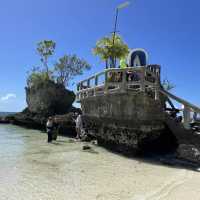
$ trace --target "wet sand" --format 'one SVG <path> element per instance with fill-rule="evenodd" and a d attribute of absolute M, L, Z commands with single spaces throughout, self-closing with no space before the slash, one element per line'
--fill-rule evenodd
<path fill-rule="evenodd" d="M 57 141 L 52 144 L 46 143 L 46 134 L 36 131 L 8 125 L 0 125 L 0 200 L 94 200 L 182 200 L 200 200 L 200 173 L 191 170 L 172 167 L 153 163 L 136 159 L 127 158 L 110 152 L 103 148 L 91 144 L 92 150 L 85 151 L 81 150 L 84 143 L 76 142 L 69 138 L 59 137 Z"/>

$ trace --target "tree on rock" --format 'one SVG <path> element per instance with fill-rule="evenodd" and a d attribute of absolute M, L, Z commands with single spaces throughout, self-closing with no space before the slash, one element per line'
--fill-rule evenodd
<path fill-rule="evenodd" d="M 93 54 L 99 56 L 101 60 L 105 61 L 106 65 L 106 68 L 110 67 L 111 68 L 115 68 L 117 63 L 117 59 L 119 59 L 123 58 L 127 56 L 129 52 L 129 48 L 128 47 L 123 41 L 120 35 L 116 35 L 112 34 L 111 37 L 104 37 L 98 41 L 97 41 L 96 45 L 93 49 Z"/>
<path fill-rule="evenodd" d="M 74 76 L 78 75 L 82 75 L 84 70 L 88 70 L 90 69 L 90 65 L 83 59 L 78 58 L 76 55 L 63 55 L 65 56 L 61 57 L 55 65 L 55 69 L 57 82 L 65 86 L 68 86 L 70 80 L 74 78 Z"/>
<path fill-rule="evenodd" d="M 54 67 L 49 68 L 49 57 L 54 55 L 56 44 L 54 41 L 50 40 L 42 40 L 44 41 L 40 41 L 37 45 L 37 50 L 41 58 L 40 59 L 43 65 L 43 68 L 39 67 L 33 67 L 31 71 L 28 74 L 27 80 L 27 84 L 28 88 L 34 88 L 36 89 L 43 85 L 44 85 L 50 82 L 55 84 L 64 86 L 64 87 L 69 85 L 69 81 L 73 79 L 74 77 L 78 75 L 82 75 L 84 70 L 89 70 L 90 66 L 87 62 L 87 61 L 78 57 L 74 54 L 75 55 L 67 55 L 67 54 L 60 58 L 58 60 L 55 64 Z"/>
<path fill-rule="evenodd" d="M 43 64 L 43 65 L 45 69 L 46 75 L 47 73 L 47 78 L 49 78 L 50 74 L 48 63 L 48 61 L 49 57 L 53 56 L 53 55 L 55 51 L 56 43 L 52 40 L 42 40 L 44 41 L 40 41 L 37 45 L 37 51 L 39 54 L 41 58 L 40 59 Z"/>

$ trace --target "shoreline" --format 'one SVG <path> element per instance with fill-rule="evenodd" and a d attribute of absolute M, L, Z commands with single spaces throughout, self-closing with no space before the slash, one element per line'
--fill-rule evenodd
<path fill-rule="evenodd" d="M 138 158 L 128 158 L 120 154 L 115 154 L 99 146 L 90 144 L 92 150 L 82 150 L 83 145 L 88 144 L 84 142 L 78 142 L 59 135 L 58 141 L 51 144 L 46 143 L 46 136 L 35 130 L 30 130 L 16 126 L 5 125 L 7 126 L 0 126 L 2 149 L 0 156 L 2 158 L 0 174 L 0 191 L 4 199 L 41 199 L 45 200 L 54 199 L 64 200 L 69 199 L 91 200 L 95 199 L 100 200 L 106 199 L 113 200 L 119 200 L 123 199 L 132 200 L 163 199 L 167 200 L 176 199 L 180 199 L 187 200 L 189 197 L 194 200 L 198 200 L 198 186 L 200 183 L 200 174 L 192 170 L 180 167 L 164 165 L 149 158 L 144 159 Z M 11 144 L 6 151 L 3 146 Z M 2 130 L 6 130 L 10 132 L 2 134 Z M 5 171 L 8 171 L 5 177 Z"/>
<path fill-rule="evenodd" d="M 178 168 L 183 168 L 196 171 L 199 171 L 200 167 L 200 165 L 194 162 L 193 162 L 179 158 L 176 155 L 176 153 L 168 153 L 164 154 L 156 153 L 146 153 L 138 155 L 136 155 L 128 153 L 120 152 L 115 149 L 109 148 L 107 146 L 99 145 L 97 141 L 95 147 L 96 146 L 97 146 L 104 149 L 114 155 L 117 155 L 122 156 L 129 159 L 140 160 L 140 161 L 154 163 L 160 165 Z M 75 136 L 69 135 L 60 135 L 60 134 L 57 136 L 62 137 L 63 137 L 70 140 L 73 140 L 73 142 L 78 142 L 83 145 L 83 152 L 85 146 L 87 147 L 89 146 L 85 151 L 90 150 L 90 146 L 93 146 L 94 146 L 94 140 L 88 141 L 77 140 L 76 141 Z M 10 123 L 2 123 L 2 124 L 7 125 L 15 126 L 21 128 L 32 131 L 39 131 L 42 133 L 46 134 L 46 131 L 43 129 L 35 129 Z M 56 142 L 57 142 L 57 140 L 53 141 Z"/>

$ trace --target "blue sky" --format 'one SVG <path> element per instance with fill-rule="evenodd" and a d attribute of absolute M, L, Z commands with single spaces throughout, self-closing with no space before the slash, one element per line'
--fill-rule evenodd
<path fill-rule="evenodd" d="M 15 0 L 0 1 L 0 90 L 0 111 L 20 111 L 26 106 L 25 97 L 26 73 L 31 67 L 39 65 L 39 58 L 35 50 L 37 42 L 44 39 L 51 39 L 57 42 L 56 55 L 50 62 L 54 63 L 56 59 L 66 53 L 69 54 L 75 53 L 80 57 L 85 58 L 92 66 L 92 70 L 88 71 L 82 77 L 78 77 L 73 81 L 77 81 L 96 72 L 103 70 L 104 64 L 96 57 L 92 55 L 91 50 L 97 40 L 106 35 L 110 34 L 113 28 L 115 7 L 125 1 L 121 0 Z M 200 95 L 199 91 L 200 75 L 200 65 L 199 61 L 200 57 L 200 0 L 194 0 L 130 0 L 131 4 L 128 8 L 120 11 L 118 30 L 130 48 L 145 48 L 149 53 L 151 64 L 160 64 L 162 67 L 162 78 L 166 77 L 177 86 L 172 92 L 200 106 Z"/>

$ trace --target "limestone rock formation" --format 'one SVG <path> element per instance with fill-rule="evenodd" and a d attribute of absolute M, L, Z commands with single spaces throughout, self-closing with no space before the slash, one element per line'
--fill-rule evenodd
<path fill-rule="evenodd" d="M 68 112 L 69 112 L 75 99 L 75 95 L 74 92 L 65 89 L 64 85 L 56 84 L 52 81 L 48 81 L 40 85 L 40 87 L 36 87 L 26 88 L 26 99 L 29 111 L 32 113 L 39 114 L 44 116 L 48 116 L 58 114 L 64 114 Z"/>
<path fill-rule="evenodd" d="M 8 117 L 7 118 L 8 121 L 16 125 L 24 126 L 26 127 L 38 129 L 45 130 L 46 121 L 49 116 L 56 116 L 58 120 L 59 129 L 59 133 L 65 135 L 70 135 L 75 133 L 75 124 L 73 118 L 73 113 L 78 112 L 78 114 L 81 110 L 72 106 L 75 99 L 75 95 L 74 92 L 67 90 L 63 85 L 57 84 L 51 81 L 48 81 L 36 87 L 32 87 L 26 88 L 26 99 L 28 107 L 21 112 Z"/>
<path fill-rule="evenodd" d="M 190 161 L 196 163 L 200 164 L 200 152 L 198 148 L 194 145 L 190 144 L 180 144 L 178 149 L 177 152 L 177 157 L 182 159 Z"/>
<path fill-rule="evenodd" d="M 28 128 L 40 129 L 44 129 L 45 128 L 46 118 L 46 117 L 41 114 L 39 114 L 31 113 L 28 108 L 26 108 L 21 112 L 14 114 L 16 115 L 11 115 L 7 117 L 7 121 L 8 119 L 10 122 L 10 123 L 21 126 L 24 126 Z"/>

